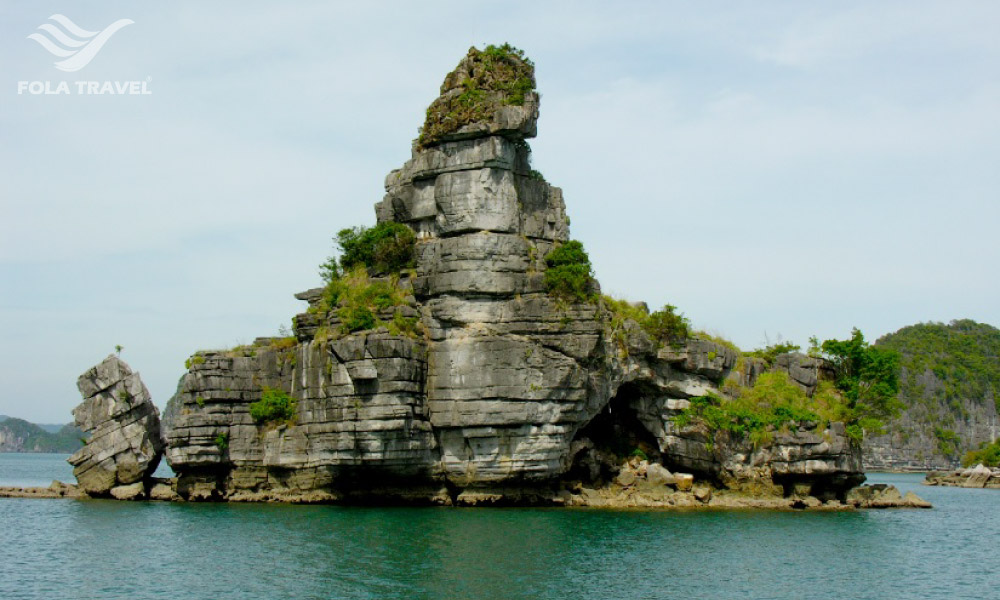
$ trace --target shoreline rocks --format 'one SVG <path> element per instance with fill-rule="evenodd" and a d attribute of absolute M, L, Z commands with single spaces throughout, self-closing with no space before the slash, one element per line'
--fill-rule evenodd
<path fill-rule="evenodd" d="M 79 498 L 87 496 L 78 486 L 71 484 L 66 484 L 59 481 L 54 481 L 47 487 L 31 487 L 9 486 L 0 486 L 0 498 Z"/>
<path fill-rule="evenodd" d="M 861 509 L 912 508 L 932 508 L 931 504 L 910 492 L 902 496 L 895 487 L 882 485 L 860 486 L 849 491 L 847 503 L 834 499 L 824 501 L 812 496 L 754 496 L 727 489 L 717 489 L 703 483 L 684 490 L 648 481 L 638 482 L 625 487 L 615 484 L 599 488 L 581 487 L 575 491 L 534 488 L 500 488 L 466 489 L 456 495 L 446 488 L 416 488 L 372 490 L 344 495 L 317 490 L 293 493 L 285 491 L 236 492 L 223 500 L 229 502 L 387 506 L 508 507 L 517 506 L 562 507 L 605 509 L 724 509 L 798 510 L 845 511 Z M 188 502 L 175 492 L 176 480 L 160 480 L 151 486 L 148 494 L 140 484 L 115 487 L 108 499 L 124 501 Z M 55 482 L 49 487 L 0 487 L 0 498 L 88 499 L 92 497 L 74 485 Z"/>
<path fill-rule="evenodd" d="M 974 467 L 947 472 L 935 471 L 928 473 L 925 478 L 924 485 L 933 486 L 943 486 L 975 488 L 1000 489 L 1000 469 L 991 469 L 981 464 Z"/>

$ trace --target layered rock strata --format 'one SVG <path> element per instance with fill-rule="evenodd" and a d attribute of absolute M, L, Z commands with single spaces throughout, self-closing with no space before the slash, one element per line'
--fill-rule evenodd
<path fill-rule="evenodd" d="M 171 420 L 166 457 L 172 468 L 179 474 L 178 491 L 184 495 L 210 500 L 235 491 L 286 490 L 292 495 L 317 490 L 330 490 L 337 481 L 350 487 L 376 485 L 380 480 L 403 481 L 427 481 L 438 457 L 437 442 L 431 432 L 423 389 L 427 362 L 425 346 L 412 339 L 383 332 L 370 332 L 332 340 L 310 340 L 282 349 L 260 339 L 253 347 L 234 352 L 204 352 L 196 355 L 178 393 L 171 401 Z M 249 406 L 268 388 L 285 390 L 297 399 L 297 415 L 294 422 L 259 426 L 251 416 Z M 333 494 L 319 499 L 337 499 Z"/>
<path fill-rule="evenodd" d="M 380 322 L 415 321 L 405 332 L 385 326 L 348 334 L 338 307 L 329 305 L 322 288 L 298 294 L 310 308 L 296 317 L 294 340 L 262 339 L 247 348 L 195 354 L 170 407 L 167 460 L 178 475 L 177 492 L 187 499 L 333 501 L 360 498 L 458 504 L 520 502 L 579 503 L 581 486 L 607 485 L 622 469 L 610 447 L 640 448 L 655 463 L 720 485 L 782 497 L 797 493 L 843 498 L 847 489 L 863 480 L 858 447 L 847 440 L 842 426 L 800 422 L 796 433 L 777 433 L 773 443 L 754 449 L 737 440 L 710 440 L 696 428 L 678 428 L 673 421 L 690 398 L 719 393 L 726 378 L 752 378 L 764 369 L 759 363 L 737 374 L 737 352 L 709 340 L 692 339 L 674 348 L 652 339 L 634 321 L 618 318 L 600 298 L 595 281 L 593 301 L 556 299 L 545 290 L 546 254 L 569 240 L 569 223 L 561 190 L 531 171 L 528 141 L 536 132 L 539 96 L 531 90 L 520 104 L 508 104 L 491 91 L 492 107 L 476 122 L 437 127 L 413 147 L 412 158 L 385 178 L 386 195 L 376 206 L 377 221 L 403 223 L 417 235 L 415 269 L 380 281 L 405 299 L 376 314 Z M 276 424 L 253 419 L 251 405 L 275 388 L 295 399 L 296 417 Z M 475 50 L 447 78 L 436 106 L 448 106 L 482 67 Z M 802 364 L 784 367 L 806 388 L 817 381 Z"/>
<path fill-rule="evenodd" d="M 76 426 L 88 435 L 85 446 L 68 459 L 81 489 L 89 495 L 106 495 L 115 493 L 115 488 L 137 484 L 141 491 L 144 481 L 156 470 L 164 449 L 164 442 L 161 435 L 158 409 L 152 402 L 148 391 L 137 373 L 133 373 L 127 364 L 114 355 L 109 355 L 106 359 L 80 376 L 76 384 L 85 400 L 73 410 Z"/>

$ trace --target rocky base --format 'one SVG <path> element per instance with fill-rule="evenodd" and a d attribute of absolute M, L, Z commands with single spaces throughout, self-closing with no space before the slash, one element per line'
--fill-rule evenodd
<path fill-rule="evenodd" d="M 904 496 L 894 487 L 881 484 L 858 486 L 838 492 L 822 486 L 815 487 L 807 483 L 798 483 L 787 488 L 777 485 L 749 487 L 740 484 L 734 487 L 717 484 L 713 481 L 696 479 L 693 475 L 685 473 L 672 473 L 658 463 L 651 463 L 634 457 L 620 467 L 617 475 L 611 483 L 595 486 L 578 483 L 558 496 L 558 503 L 566 505 L 613 508 L 698 508 L 703 507 L 726 508 L 797 509 L 840 510 L 858 508 L 882 508 L 899 507 L 928 508 L 932 506 L 911 492 Z"/>
<path fill-rule="evenodd" d="M 845 502 L 834 499 L 824 501 L 814 496 L 753 496 L 727 489 L 718 490 L 706 485 L 697 487 L 687 492 L 651 487 L 618 488 L 610 487 L 597 490 L 584 488 L 579 495 L 573 495 L 564 503 L 569 506 L 579 506 L 609 508 L 707 508 L 730 509 L 813 510 L 846 510 L 874 508 L 933 508 L 930 504 L 909 491 L 904 497 L 892 485 L 883 490 L 874 490 L 875 486 L 862 486 L 851 490 L 851 497 Z"/>
<path fill-rule="evenodd" d="M 58 481 L 54 481 L 47 487 L 32 487 L 0 486 L 0 497 L 5 498 L 77 498 L 85 496 L 84 492 L 76 485 L 66 484 Z"/>
<path fill-rule="evenodd" d="M 981 464 L 973 468 L 961 469 L 948 472 L 931 472 L 926 475 L 924 484 L 931 486 L 949 486 L 956 487 L 1000 489 L 1000 469 L 991 469 Z"/>
<path fill-rule="evenodd" d="M 932 508 L 931 504 L 925 501 L 912 492 L 908 492 L 905 496 L 900 494 L 899 490 L 893 486 L 884 484 L 876 484 L 856 487 L 850 490 L 846 496 L 846 503 L 857 508 L 893 508 L 898 507 L 921 508 Z"/>
<path fill-rule="evenodd" d="M 627 486 L 615 483 L 596 488 L 577 486 L 574 490 L 531 487 L 513 487 L 469 489 L 457 492 L 446 487 L 392 488 L 345 493 L 325 490 L 273 490 L 258 492 L 242 490 L 223 498 L 190 496 L 189 501 L 263 502 L 270 503 L 411 506 L 552 506 L 620 509 L 643 508 L 668 509 L 698 509 L 843 510 L 878 508 L 932 508 L 930 504 L 909 491 L 904 497 L 895 487 L 882 485 L 860 486 L 849 491 L 844 501 L 807 496 L 753 495 L 727 489 L 719 489 L 705 482 L 695 483 L 680 473 L 680 486 L 640 479 Z M 156 479 L 145 486 L 141 483 L 115 487 L 111 491 L 111 499 L 127 501 L 187 501 L 176 492 L 177 479 Z M 90 497 L 77 486 L 55 481 L 50 487 L 0 487 L 0 498 L 85 498 Z"/>

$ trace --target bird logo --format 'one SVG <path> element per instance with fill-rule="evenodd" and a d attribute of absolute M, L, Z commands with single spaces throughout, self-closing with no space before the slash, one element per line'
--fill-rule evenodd
<path fill-rule="evenodd" d="M 58 69 L 68 72 L 75 72 L 88 65 L 111 37 L 121 29 L 135 22 L 130 19 L 120 19 L 112 23 L 99 32 L 85 30 L 77 25 L 67 17 L 61 14 L 55 14 L 48 18 L 54 23 L 45 23 L 36 28 L 49 35 L 34 33 L 26 37 L 37 42 L 50 53 L 60 59 L 54 63 Z"/>

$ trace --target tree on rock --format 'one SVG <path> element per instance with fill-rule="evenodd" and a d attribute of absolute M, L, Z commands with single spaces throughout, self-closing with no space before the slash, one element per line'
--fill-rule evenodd
<path fill-rule="evenodd" d="M 850 340 L 827 340 L 822 343 L 821 351 L 832 364 L 835 372 L 835 384 L 844 397 L 851 413 L 849 421 L 854 426 L 873 433 L 882 433 L 884 426 L 884 420 L 897 415 L 902 405 L 898 399 L 899 385 L 899 355 L 895 351 L 871 346 L 865 340 L 861 331 L 854 327 Z"/>
<path fill-rule="evenodd" d="M 335 238 L 339 251 L 339 259 L 335 256 L 330 257 L 320 266 L 321 274 L 327 282 L 337 278 L 354 267 L 363 266 L 373 275 L 385 275 L 403 270 L 414 266 L 415 256 L 414 252 L 415 236 L 412 229 L 403 224 L 395 222 L 384 222 L 370 228 L 362 226 L 341 229 Z"/>
<path fill-rule="evenodd" d="M 581 242 L 573 239 L 556 247 L 546 255 L 545 260 L 547 267 L 545 274 L 545 282 L 547 291 L 555 297 L 572 302 L 583 302 L 589 300 L 593 294 L 593 271 L 589 257 Z"/>

